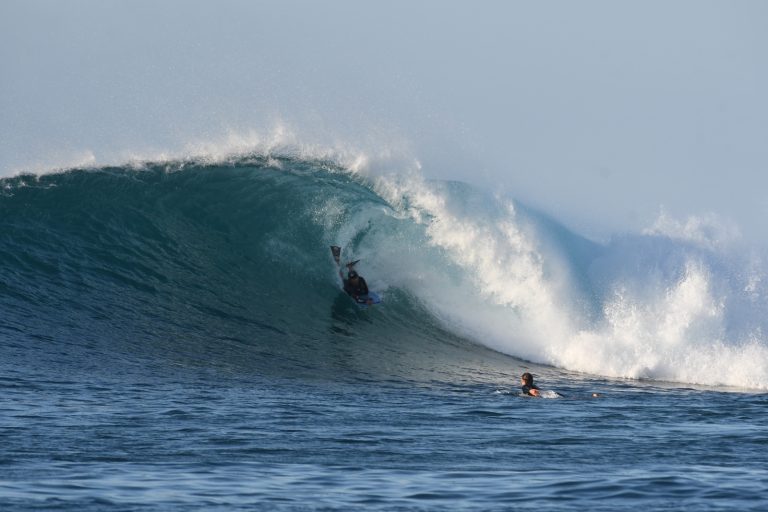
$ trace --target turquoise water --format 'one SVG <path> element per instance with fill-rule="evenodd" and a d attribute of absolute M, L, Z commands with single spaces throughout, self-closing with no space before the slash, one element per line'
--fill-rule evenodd
<path fill-rule="evenodd" d="M 518 204 L 513 215 L 462 183 L 438 183 L 420 196 L 402 184 L 361 178 L 326 162 L 256 158 L 214 164 L 188 162 L 132 168 L 108 168 L 3 179 L 0 202 L 0 503 L 3 510 L 361 510 L 765 510 L 768 479 L 765 342 L 758 336 L 742 340 L 764 322 L 762 301 L 739 296 L 740 282 L 729 271 L 735 263 L 717 253 L 665 238 L 643 237 L 600 245 L 583 239 Z M 382 305 L 360 311 L 341 291 L 328 245 L 343 244 L 346 257 L 362 258 L 358 269 L 384 298 Z M 556 289 L 566 298 L 556 306 L 570 320 L 557 326 L 566 338 L 552 341 L 530 334 L 553 318 L 529 318 L 535 304 L 520 297 L 549 297 Z M 613 283 L 620 281 L 635 307 L 635 329 L 652 335 L 623 338 L 605 327 L 615 320 Z M 469 236 L 471 223 L 497 258 L 516 251 L 516 265 L 492 270 L 448 234 Z M 519 396 L 519 374 L 531 370 L 542 388 L 559 392 L 558 399 L 537 399 Z M 700 298 L 715 288 L 724 302 L 719 314 L 705 316 L 688 295 L 674 302 L 680 289 Z M 677 338 L 656 338 L 653 324 L 689 319 Z M 484 278 L 493 270 L 505 286 L 496 290 Z M 589 358 L 603 362 L 606 372 L 587 371 Z M 426 206 L 435 193 L 443 206 Z M 654 302 L 653 286 L 664 300 Z"/>

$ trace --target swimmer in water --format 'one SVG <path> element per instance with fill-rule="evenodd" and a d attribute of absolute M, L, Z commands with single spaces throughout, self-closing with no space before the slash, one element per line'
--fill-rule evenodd
<path fill-rule="evenodd" d="M 525 372 L 521 377 L 522 391 L 524 395 L 539 397 L 540 395 L 540 391 L 538 387 L 534 383 L 532 374 Z"/>
<path fill-rule="evenodd" d="M 522 391 L 523 395 L 537 397 L 542 397 L 541 389 L 534 384 L 534 380 L 532 374 L 526 371 L 521 377 L 521 383 Z M 591 393 L 591 398 L 600 398 L 603 396 L 598 393 Z M 559 393 L 553 392 L 546 392 L 549 393 L 554 393 L 558 397 L 563 397 Z M 548 396 L 547 398 L 552 398 Z"/>

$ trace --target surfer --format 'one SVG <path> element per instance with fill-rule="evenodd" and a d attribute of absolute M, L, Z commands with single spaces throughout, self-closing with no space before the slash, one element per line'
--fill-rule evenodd
<path fill-rule="evenodd" d="M 540 391 L 538 387 L 534 384 L 533 377 L 531 373 L 526 372 L 521 376 L 522 394 L 536 397 L 540 397 Z"/>
<path fill-rule="evenodd" d="M 548 398 L 560 398 L 564 396 L 559 393 L 554 391 L 546 391 L 542 392 L 534 383 L 533 377 L 531 373 L 526 372 L 521 375 L 521 383 L 523 395 L 530 396 Z M 598 393 L 592 393 L 591 398 L 600 398 L 603 396 Z"/>
<path fill-rule="evenodd" d="M 372 299 L 368 296 L 369 292 L 366 280 L 354 270 L 351 265 L 347 265 L 348 269 L 348 274 L 347 279 L 344 279 L 341 270 L 339 272 L 341 278 L 344 284 L 344 291 L 352 297 L 356 302 L 361 303 L 372 304 Z"/>
<path fill-rule="evenodd" d="M 360 261 L 358 260 L 345 264 L 348 272 L 346 280 L 342 271 L 340 261 L 341 247 L 337 246 L 331 246 L 331 250 L 335 261 L 339 267 L 339 276 L 342 281 L 344 291 L 349 295 L 359 304 L 371 305 L 376 302 L 369 294 L 370 293 L 365 279 L 354 270 L 354 265 Z"/>

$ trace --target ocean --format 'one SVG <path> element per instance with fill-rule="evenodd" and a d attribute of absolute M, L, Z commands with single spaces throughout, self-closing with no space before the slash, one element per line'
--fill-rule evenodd
<path fill-rule="evenodd" d="M 248 154 L 218 159 L 186 159 L 19 175 L 0 179 L 0 504 L 3 511 L 330 510 L 412 511 L 427 510 L 766 510 L 768 490 L 768 291 L 761 257 L 728 242 L 712 226 L 662 222 L 643 232 L 594 241 L 573 232 L 556 219 L 511 198 L 463 182 L 425 179 L 419 172 L 366 174 L 335 161 L 288 154 Z M 384 299 L 380 305 L 360 309 L 342 290 L 329 246 L 342 245 L 344 261 L 360 259 L 356 269 Z M 519 379 L 531 371 L 546 398 L 521 396 Z"/>

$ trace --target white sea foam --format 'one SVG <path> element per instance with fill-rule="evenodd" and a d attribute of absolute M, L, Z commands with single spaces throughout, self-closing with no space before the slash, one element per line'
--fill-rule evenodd
<path fill-rule="evenodd" d="M 375 189 L 395 207 L 397 213 L 423 228 L 423 240 L 407 248 L 400 246 L 401 252 L 418 253 L 408 258 L 410 268 L 388 268 L 389 280 L 408 288 L 450 326 L 497 350 L 537 362 L 598 375 L 768 389 L 768 347 L 764 335 L 767 315 L 762 265 L 760 260 L 727 252 L 734 231 L 720 228 L 713 218 L 677 222 L 666 216 L 651 229 L 639 235 L 620 237 L 596 249 L 586 264 L 577 260 L 563 234 L 538 221 L 537 214 L 520 208 L 509 200 L 450 183 L 429 182 L 414 173 L 378 179 Z M 579 285 L 579 273 L 586 276 L 586 285 Z"/>
<path fill-rule="evenodd" d="M 689 216 L 684 220 L 674 218 L 662 209 L 654 224 L 650 227 L 643 230 L 643 234 L 651 236 L 662 236 L 694 243 L 710 249 L 723 249 L 733 243 L 741 237 L 738 227 L 725 219 L 712 213 L 697 216 L 693 215 Z"/>

